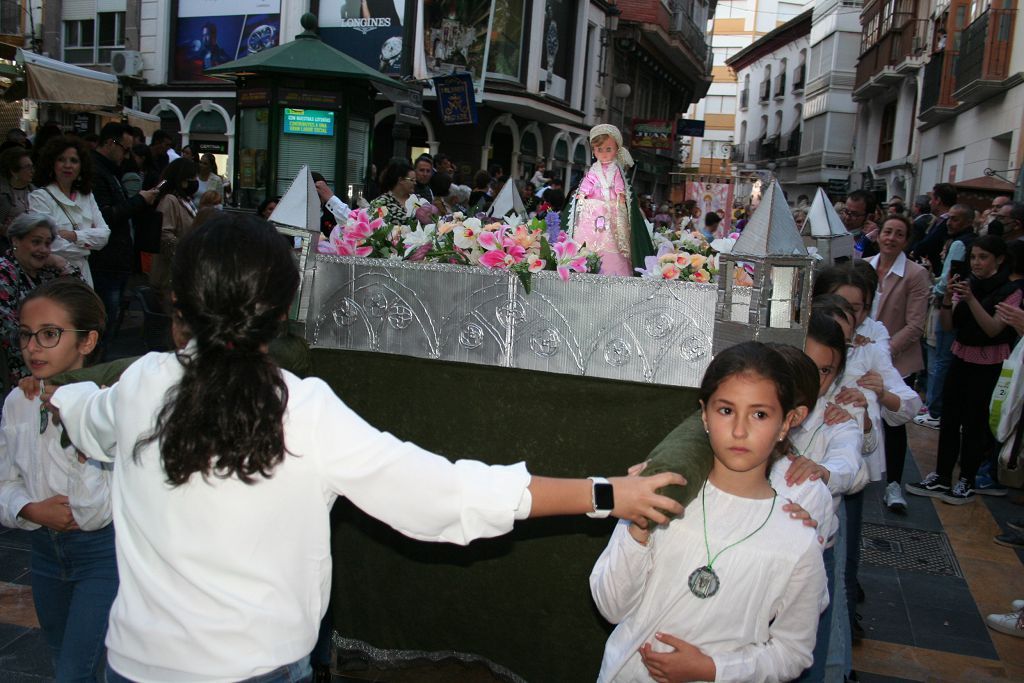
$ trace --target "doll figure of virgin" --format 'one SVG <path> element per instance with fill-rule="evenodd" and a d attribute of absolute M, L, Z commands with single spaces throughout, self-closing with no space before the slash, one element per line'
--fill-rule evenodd
<path fill-rule="evenodd" d="M 633 164 L 631 156 L 623 146 L 621 134 L 616 127 L 608 124 L 600 124 L 590 130 L 591 148 L 596 159 L 577 189 L 567 207 L 567 231 L 577 243 L 601 255 L 601 275 L 631 276 L 635 274 L 635 268 L 643 266 L 645 257 L 654 253 L 653 245 L 635 195 L 626 178 L 625 169 Z"/>

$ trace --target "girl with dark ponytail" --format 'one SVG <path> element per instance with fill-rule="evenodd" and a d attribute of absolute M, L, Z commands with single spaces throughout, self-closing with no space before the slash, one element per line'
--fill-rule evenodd
<path fill-rule="evenodd" d="M 556 514 L 589 514 L 663 523 L 682 506 L 654 491 L 685 480 L 677 474 L 605 480 L 532 478 L 523 465 L 491 466 L 467 459 L 454 463 L 375 429 L 356 415 L 318 378 L 301 379 L 278 368 L 265 353 L 297 290 L 298 276 L 288 245 L 269 224 L 254 215 L 222 214 L 198 228 L 179 243 L 172 271 L 174 314 L 192 339 L 181 353 L 149 354 L 124 371 L 119 382 L 106 390 L 84 382 L 59 388 L 52 399 L 74 444 L 89 457 L 105 461 L 120 456 L 112 493 L 122 584 L 110 615 L 107 680 L 305 680 L 310 675 L 309 658 L 330 595 L 331 573 L 329 510 L 339 494 L 407 536 L 422 540 L 459 543 L 508 533 L 517 519 Z"/>

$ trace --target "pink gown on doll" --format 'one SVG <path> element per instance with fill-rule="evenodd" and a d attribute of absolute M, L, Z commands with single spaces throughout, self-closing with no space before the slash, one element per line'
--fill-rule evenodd
<path fill-rule="evenodd" d="M 633 276 L 630 246 L 630 226 L 626 198 L 625 182 L 619 165 L 613 162 L 594 164 L 581 182 L 578 190 L 573 238 L 577 244 L 586 244 L 587 248 L 599 254 L 602 258 L 600 275 Z"/>

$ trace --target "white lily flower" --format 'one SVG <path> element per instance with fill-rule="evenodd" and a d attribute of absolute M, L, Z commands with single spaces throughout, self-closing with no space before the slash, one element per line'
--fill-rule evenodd
<path fill-rule="evenodd" d="M 436 226 L 432 225 L 420 226 L 410 232 L 404 237 L 405 255 L 408 256 L 415 250 L 420 247 L 427 244 L 432 244 Z"/>
<path fill-rule="evenodd" d="M 709 246 L 714 250 L 720 253 L 731 253 L 736 241 L 734 238 L 717 238 L 711 242 Z"/>

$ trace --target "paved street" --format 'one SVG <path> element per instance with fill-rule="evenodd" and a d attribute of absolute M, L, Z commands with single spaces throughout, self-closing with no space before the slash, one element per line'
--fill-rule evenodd
<path fill-rule="evenodd" d="M 892 515 L 882 504 L 882 487 L 876 483 L 867 489 L 861 581 L 868 599 L 859 608 L 867 637 L 855 651 L 855 665 L 862 681 L 1024 681 L 1024 649 L 1020 640 L 991 631 L 983 624 L 986 613 L 1009 611 L 1010 601 L 1024 597 L 1024 555 L 991 542 L 1007 520 L 1024 516 L 1024 494 L 1016 490 L 1005 498 L 980 497 L 977 503 L 954 508 L 934 500 L 910 497 L 907 516 Z M 52 680 L 53 671 L 32 603 L 29 570 L 29 540 L 26 531 L 0 530 L 0 680 L 11 683 Z M 491 677 L 480 671 L 433 667 L 399 676 L 377 672 L 346 671 L 346 679 L 396 681 L 488 681 Z M 914 457 L 907 464 L 906 481 L 914 480 L 921 471 L 931 471 L 938 432 L 911 425 L 908 430 Z M 119 356 L 142 353 L 141 316 L 134 302 L 114 351 Z"/>

